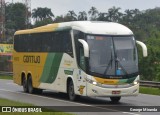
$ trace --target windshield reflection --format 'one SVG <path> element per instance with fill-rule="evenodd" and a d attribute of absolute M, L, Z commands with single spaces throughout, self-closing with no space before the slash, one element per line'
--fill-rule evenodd
<path fill-rule="evenodd" d="M 90 50 L 90 56 L 89 60 L 90 72 L 100 74 L 104 76 L 110 75 L 112 76 L 116 75 L 119 76 L 131 74 L 138 72 L 138 64 L 137 51 L 134 38 L 133 36 L 114 37 L 105 36 L 93 35 L 87 35 L 87 40 Z"/>

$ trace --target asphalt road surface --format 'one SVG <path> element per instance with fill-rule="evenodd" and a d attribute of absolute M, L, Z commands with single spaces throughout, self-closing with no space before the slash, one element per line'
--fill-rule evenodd
<path fill-rule="evenodd" d="M 133 97 L 122 97 L 119 103 L 115 104 L 111 103 L 109 98 L 101 98 L 99 97 L 95 98 L 81 97 L 78 101 L 74 102 L 69 101 L 66 95 L 65 94 L 61 94 L 53 91 L 46 90 L 41 94 L 28 94 L 23 92 L 23 88 L 22 87 L 15 84 L 14 84 L 12 80 L 0 80 L 0 98 L 4 98 L 16 101 L 34 104 L 34 105 L 39 106 L 47 106 L 51 108 L 53 108 L 60 111 L 64 111 L 75 114 L 82 115 L 131 115 L 159 115 L 160 113 L 160 112 L 136 112 L 139 110 L 146 108 L 154 110 L 156 109 L 159 110 L 160 108 L 160 96 L 147 95 L 143 94 L 139 94 L 139 96 Z"/>

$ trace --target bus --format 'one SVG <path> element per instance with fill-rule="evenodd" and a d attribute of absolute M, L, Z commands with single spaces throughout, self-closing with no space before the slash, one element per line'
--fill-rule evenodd
<path fill-rule="evenodd" d="M 123 25 L 116 23 L 111 22 L 91 21 L 73 21 L 71 22 L 67 22 L 50 24 L 43 26 L 25 30 L 20 30 L 15 32 L 14 37 L 13 65 L 13 81 L 17 84 L 23 86 L 24 92 L 33 93 L 42 93 L 42 90 L 52 90 L 64 93 L 66 93 L 70 100 L 73 101 L 77 99 L 81 96 L 96 97 L 109 97 L 112 102 L 118 102 L 124 96 L 134 96 L 138 95 L 139 91 L 139 81 L 140 77 L 138 73 L 138 60 L 137 47 L 136 43 L 142 47 L 143 55 L 145 58 L 147 55 L 147 48 L 145 44 L 139 41 L 135 40 L 133 32 L 128 28 Z"/>

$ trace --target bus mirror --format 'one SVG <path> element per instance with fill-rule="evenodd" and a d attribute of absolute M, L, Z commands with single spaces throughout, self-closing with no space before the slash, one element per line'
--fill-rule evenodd
<path fill-rule="evenodd" d="M 89 57 L 89 48 L 88 44 L 85 40 L 79 39 L 78 40 L 83 46 L 84 51 L 84 55 L 85 57 Z"/>
<path fill-rule="evenodd" d="M 146 45 L 142 42 L 140 41 L 136 41 L 136 43 L 142 47 L 143 55 L 143 57 L 147 57 L 148 53 L 147 54 L 147 49 Z"/>

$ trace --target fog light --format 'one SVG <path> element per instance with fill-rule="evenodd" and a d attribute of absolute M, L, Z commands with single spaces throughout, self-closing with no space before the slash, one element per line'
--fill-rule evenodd
<path fill-rule="evenodd" d="M 139 83 L 136 81 L 135 80 L 134 85 L 137 85 Z"/>
<path fill-rule="evenodd" d="M 97 82 L 94 82 L 91 84 L 96 85 L 97 85 Z"/>

